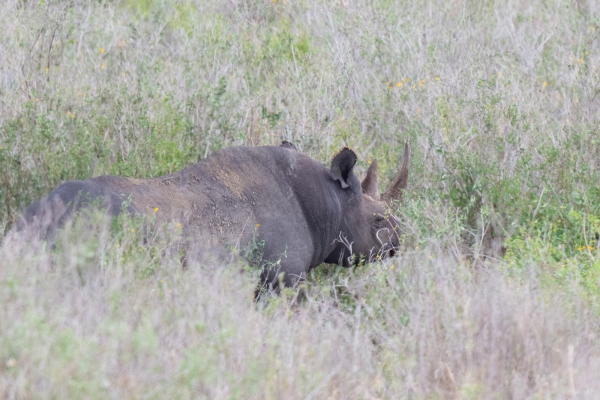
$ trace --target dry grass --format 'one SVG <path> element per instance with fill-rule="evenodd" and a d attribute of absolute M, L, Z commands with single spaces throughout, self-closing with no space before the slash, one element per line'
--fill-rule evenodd
<path fill-rule="evenodd" d="M 410 190 L 398 211 L 405 224 L 404 250 L 395 260 L 351 271 L 321 269 L 308 281 L 307 301 L 292 311 L 285 296 L 257 306 L 250 301 L 257 275 L 233 257 L 229 265 L 196 265 L 183 272 L 175 258 L 168 257 L 169 229 L 144 246 L 135 223 L 127 220 L 117 233 L 107 228 L 69 227 L 51 252 L 6 239 L 0 250 L 0 393 L 7 398 L 155 397 L 160 398 L 592 398 L 599 390 L 598 307 L 600 218 L 599 161 L 600 5 L 592 1 L 447 1 L 403 2 L 227 1 L 186 0 L 175 3 L 156 0 L 91 1 L 7 0 L 0 4 L 0 192 L 0 229 L 6 232 L 21 209 L 66 180 L 109 174 L 149 177 L 177 170 L 224 146 L 274 144 L 285 138 L 324 164 L 344 144 L 355 149 L 361 160 L 358 169 L 363 172 L 369 159 L 378 158 L 384 183 L 394 175 L 406 140 L 413 150 Z"/>
<path fill-rule="evenodd" d="M 152 246 L 143 245 L 135 234 L 115 238 L 100 230 L 70 236 L 69 254 L 41 252 L 13 246 L 1 249 L 0 314 L 2 325 L 0 390 L 6 398 L 53 397 L 69 398 L 102 397 L 305 398 L 567 398 L 594 398 L 599 388 L 598 316 L 579 295 L 578 283 L 566 281 L 564 291 L 550 294 L 541 290 L 541 283 L 534 271 L 520 282 L 506 277 L 495 263 L 476 269 L 460 260 L 457 249 L 441 254 L 432 243 L 423 249 L 407 251 L 391 262 L 360 269 L 353 274 L 341 273 L 323 283 L 309 282 L 306 302 L 298 309 L 290 309 L 285 296 L 258 307 L 251 302 L 256 274 L 240 273 L 244 267 L 233 260 L 227 268 L 195 265 L 182 272 L 176 259 L 164 258 L 158 263 Z"/>

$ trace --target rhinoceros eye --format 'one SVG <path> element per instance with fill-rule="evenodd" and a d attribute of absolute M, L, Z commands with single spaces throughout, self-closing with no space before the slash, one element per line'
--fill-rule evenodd
<path fill-rule="evenodd" d="M 378 227 L 379 227 L 384 224 L 385 218 L 383 216 L 377 215 L 374 219 L 373 223 Z"/>

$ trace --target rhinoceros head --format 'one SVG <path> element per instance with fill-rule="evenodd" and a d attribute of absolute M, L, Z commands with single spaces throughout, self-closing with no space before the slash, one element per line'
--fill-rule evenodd
<path fill-rule="evenodd" d="M 399 200 L 402 196 L 403 190 L 407 188 L 410 154 L 408 144 L 405 144 L 403 163 L 397 175 L 385 192 L 380 193 L 378 182 L 378 167 L 377 160 L 373 160 L 369 167 L 365 177 L 360 185 L 358 180 L 352 171 L 357 158 L 352 151 L 348 149 L 343 150 L 333 159 L 330 171 L 333 178 L 339 181 L 342 190 L 350 193 L 350 199 L 344 217 L 347 236 L 338 238 L 341 245 L 329 256 L 327 262 L 334 262 L 336 257 L 338 263 L 347 266 L 358 263 L 361 259 L 374 260 L 393 256 L 399 247 L 401 233 L 398 219 L 391 211 L 392 201 Z"/>

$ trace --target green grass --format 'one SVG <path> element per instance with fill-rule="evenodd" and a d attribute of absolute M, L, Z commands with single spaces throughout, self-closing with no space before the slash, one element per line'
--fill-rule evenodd
<path fill-rule="evenodd" d="M 0 156 L 0 231 L 6 234 L 22 210 L 66 180 L 84 179 L 103 174 L 150 177 L 177 171 L 226 146 L 276 144 L 285 139 L 324 164 L 344 145 L 353 148 L 359 156 L 358 171 L 362 177 L 370 160 L 377 158 L 383 187 L 396 175 L 406 140 L 412 151 L 409 191 L 395 211 L 402 218 L 405 235 L 402 253 L 394 260 L 350 270 L 327 266 L 315 270 L 306 285 L 306 300 L 298 310 L 290 307 L 291 292 L 257 307 L 251 300 L 257 273 L 233 256 L 228 265 L 196 265 L 182 272 L 176 250 L 169 249 L 177 228 L 164 227 L 144 245 L 140 221 L 120 220 L 93 230 L 77 225 L 66 228 L 51 251 L 5 240 L 0 253 L 0 389 L 3 397 L 331 398 L 592 398 L 598 392 L 600 353 L 597 343 L 600 270 L 600 101 L 600 9 L 595 2 L 521 1 L 330 2 L 298 1 L 227 2 L 136 0 L 87 2 L 7 0 L 0 5 Z"/>

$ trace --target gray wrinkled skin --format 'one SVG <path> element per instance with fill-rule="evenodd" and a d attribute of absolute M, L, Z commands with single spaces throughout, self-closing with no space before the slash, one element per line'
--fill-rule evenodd
<path fill-rule="evenodd" d="M 300 152 L 288 141 L 279 146 L 251 147 L 231 147 L 216 152 L 205 159 L 178 172 L 158 178 L 142 179 L 102 176 L 83 181 L 68 181 L 26 209 L 13 230 L 29 238 L 47 239 L 79 209 L 95 206 L 113 217 L 124 211 L 131 214 L 152 215 L 156 222 L 180 222 L 187 260 L 199 260 L 208 253 L 235 248 L 242 251 L 252 243 L 261 243 L 259 264 L 264 266 L 262 283 L 276 289 L 280 277 L 286 286 L 293 286 L 313 268 L 323 262 L 334 263 L 349 266 L 361 259 L 383 258 L 392 255 L 399 245 L 398 225 L 387 209 L 387 202 L 398 198 L 406 186 L 409 154 L 407 145 L 402 169 L 389 189 L 380 197 L 377 184 L 377 161 L 372 163 L 362 184 L 354 174 L 355 154 L 346 148 L 336 155 L 329 169 Z"/>

